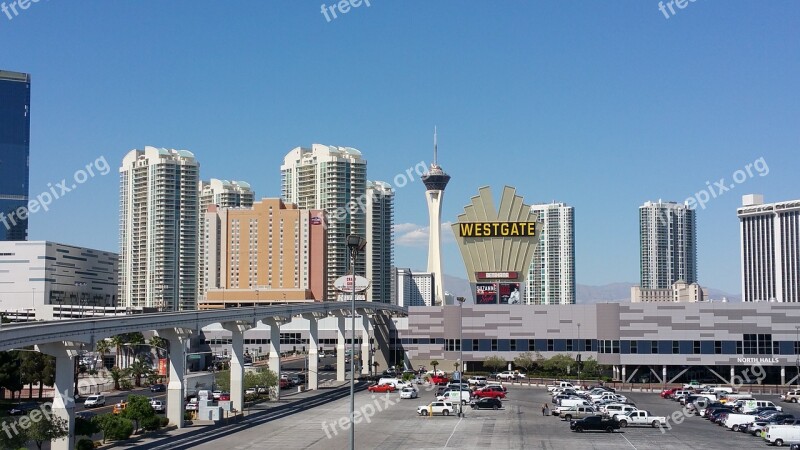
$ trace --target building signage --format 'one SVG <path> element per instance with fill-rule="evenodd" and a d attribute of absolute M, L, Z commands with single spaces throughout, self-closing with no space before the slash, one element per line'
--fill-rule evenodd
<path fill-rule="evenodd" d="M 737 358 L 737 363 L 748 364 L 775 364 L 780 362 L 778 358 L 772 357 L 764 357 L 760 358 Z"/>
<path fill-rule="evenodd" d="M 362 276 L 356 275 L 347 275 L 338 278 L 334 283 L 335 288 L 340 291 L 349 293 L 358 292 L 362 292 L 368 289 L 370 285 L 370 283 L 368 279 Z"/>
<path fill-rule="evenodd" d="M 519 274 L 518 272 L 476 272 L 476 279 L 517 279 Z"/>
<path fill-rule="evenodd" d="M 310 219 L 311 226 L 312 225 L 320 225 L 323 223 L 322 218 L 321 218 L 317 216 L 312 216 Z"/>
<path fill-rule="evenodd" d="M 520 283 L 499 283 L 499 304 L 520 304 Z"/>
<path fill-rule="evenodd" d="M 476 304 L 497 304 L 497 284 L 493 283 L 481 283 L 476 285 Z"/>
<path fill-rule="evenodd" d="M 516 237 L 520 236 L 531 237 L 535 235 L 536 222 L 468 222 L 462 223 L 458 223 L 459 229 L 459 235 L 462 237 Z"/>

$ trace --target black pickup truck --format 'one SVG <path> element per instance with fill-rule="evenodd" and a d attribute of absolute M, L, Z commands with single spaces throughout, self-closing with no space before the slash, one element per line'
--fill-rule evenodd
<path fill-rule="evenodd" d="M 605 431 L 609 433 L 613 432 L 615 430 L 621 428 L 618 422 L 612 419 L 605 418 L 602 416 L 597 415 L 595 416 L 590 416 L 583 419 L 570 421 L 570 430 L 577 432 L 582 432 L 586 430 L 590 430 Z"/>

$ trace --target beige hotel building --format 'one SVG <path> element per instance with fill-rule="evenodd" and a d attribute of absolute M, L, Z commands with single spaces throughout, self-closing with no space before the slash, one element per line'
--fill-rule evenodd
<path fill-rule="evenodd" d="M 200 309 L 218 309 L 228 307 L 251 306 L 262 303 L 317 301 L 324 301 L 327 282 L 325 267 L 327 241 L 325 228 L 326 216 L 323 210 L 299 209 L 296 205 L 276 199 L 263 199 L 249 208 L 218 208 L 213 205 L 209 206 L 202 222 L 205 253 L 201 257 L 203 261 L 205 283 L 200 294 Z"/>

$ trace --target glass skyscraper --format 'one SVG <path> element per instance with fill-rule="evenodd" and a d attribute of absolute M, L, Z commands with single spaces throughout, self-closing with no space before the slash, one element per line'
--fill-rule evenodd
<path fill-rule="evenodd" d="M 30 132 L 30 75 L 0 70 L 0 241 L 17 241 L 26 240 L 28 231 L 27 210 L 23 210 L 22 219 L 18 211 L 21 206 L 27 209 L 29 189 L 29 154 Z"/>

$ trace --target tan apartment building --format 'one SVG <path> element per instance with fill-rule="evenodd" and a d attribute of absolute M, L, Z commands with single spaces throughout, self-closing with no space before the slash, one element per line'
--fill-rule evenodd
<path fill-rule="evenodd" d="M 249 208 L 209 208 L 204 215 L 209 232 L 204 234 L 206 267 L 209 272 L 206 285 L 206 292 L 201 293 L 200 309 L 215 309 L 227 307 L 248 306 L 261 303 L 302 301 L 324 301 L 327 282 L 325 267 L 327 240 L 325 228 L 326 216 L 323 210 L 299 209 L 296 205 L 276 199 L 263 199 Z"/>

